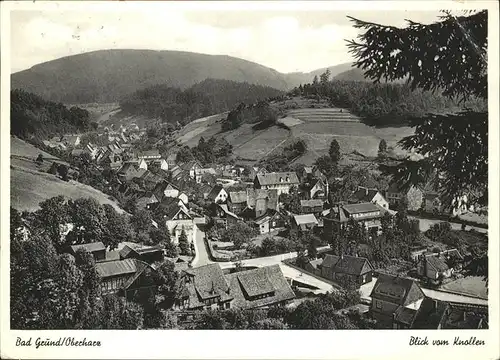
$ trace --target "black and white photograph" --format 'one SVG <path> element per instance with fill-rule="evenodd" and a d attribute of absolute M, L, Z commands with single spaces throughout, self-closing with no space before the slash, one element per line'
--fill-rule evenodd
<path fill-rule="evenodd" d="M 492 69 L 497 92 L 498 74 L 498 55 L 492 55 L 491 18 L 498 15 L 498 6 L 457 7 L 383 8 L 300 8 L 271 2 L 248 8 L 231 1 L 212 8 L 195 2 L 143 4 L 134 11 L 124 2 L 104 2 L 88 8 L 27 1 L 20 9 L 9 3 L 8 32 L 3 31 L 2 64 L 2 150 L 2 201 L 2 320 L 11 331 L 18 331 L 9 349 L 69 346 L 91 347 L 99 339 L 84 330 L 137 330 L 181 330 L 183 335 L 192 330 L 331 330 L 328 336 L 363 334 L 351 346 L 360 346 L 369 334 L 406 334 L 403 346 L 420 345 L 437 338 L 449 347 L 492 347 L 491 329 L 498 330 L 498 285 L 498 232 L 498 217 L 497 193 L 488 170 L 491 160 L 498 164 L 498 123 L 498 109 L 489 121 L 488 97 L 498 104 L 498 93 L 491 93 Z M 41 335 L 40 330 L 81 330 L 83 335 L 71 339 Z M 455 330 L 430 336 L 416 330 Z M 220 346 L 226 346 L 225 332 L 215 332 Z M 306 335 L 308 346 L 314 347 L 314 333 Z"/>

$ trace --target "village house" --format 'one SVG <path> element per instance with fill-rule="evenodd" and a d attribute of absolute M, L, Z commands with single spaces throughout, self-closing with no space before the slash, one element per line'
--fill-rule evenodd
<path fill-rule="evenodd" d="M 226 275 L 230 289 L 230 295 L 234 298 L 231 302 L 231 308 L 244 309 L 266 308 L 270 307 L 283 306 L 295 298 L 295 294 L 283 274 L 279 264 L 238 272 Z"/>
<path fill-rule="evenodd" d="M 385 197 L 391 208 L 396 208 L 403 198 L 406 198 L 408 205 L 408 210 L 413 211 L 417 211 L 422 207 L 423 199 L 424 194 L 422 188 L 413 186 L 407 191 L 400 190 L 396 184 L 391 184 L 386 192 Z"/>
<path fill-rule="evenodd" d="M 151 209 L 151 206 L 159 202 L 159 201 L 153 193 L 148 191 L 137 197 L 136 202 L 136 206 L 137 210 L 140 210 Z"/>
<path fill-rule="evenodd" d="M 254 189 L 277 190 L 279 195 L 283 193 L 289 193 L 290 189 L 294 186 L 298 186 L 299 182 L 298 178 L 295 172 L 273 172 L 275 173 L 259 174 L 255 176 L 254 183 Z"/>
<path fill-rule="evenodd" d="M 101 291 L 101 295 L 114 294 L 122 295 L 126 297 L 132 297 L 136 290 L 148 288 L 152 290 L 156 288 L 156 284 L 144 283 L 144 277 L 154 270 L 149 264 L 136 259 L 127 259 L 125 260 L 109 261 L 96 263 L 95 267 L 97 274 L 100 279 Z"/>
<path fill-rule="evenodd" d="M 417 273 L 424 278 L 434 282 L 438 282 L 442 279 L 451 277 L 454 271 L 454 268 L 460 268 L 464 257 L 455 249 L 449 249 L 451 250 L 446 250 L 439 253 L 424 254 L 419 257 L 417 265 Z"/>
<path fill-rule="evenodd" d="M 269 210 L 261 216 L 257 218 L 253 221 L 254 226 L 258 229 L 259 233 L 262 234 L 268 233 L 285 228 L 287 224 L 286 218 L 279 212 L 273 210 Z"/>
<path fill-rule="evenodd" d="M 357 221 L 365 226 L 366 230 L 370 232 L 373 231 L 379 232 L 381 228 L 380 220 L 386 211 L 388 211 L 376 204 L 370 203 L 361 203 L 359 204 L 355 204 L 339 205 L 332 208 L 330 210 L 329 216 L 323 218 L 324 228 L 324 234 L 326 238 L 330 237 L 334 233 L 339 233 L 346 225 L 351 218 Z"/>
<path fill-rule="evenodd" d="M 326 199 L 328 196 L 328 183 L 320 179 L 311 179 L 306 182 L 301 184 L 299 188 L 300 195 L 302 199 Z"/>
<path fill-rule="evenodd" d="M 184 204 L 188 204 L 189 200 L 187 194 L 180 191 L 178 187 L 167 181 L 162 181 L 155 186 L 153 193 L 158 200 L 161 201 L 165 198 L 177 198 L 183 201 Z"/>
<path fill-rule="evenodd" d="M 164 259 L 164 254 L 163 249 L 159 246 L 146 246 L 139 244 L 131 243 L 127 243 L 119 252 L 120 260 L 131 259 L 135 259 L 151 264 L 155 262 L 160 262 Z"/>
<path fill-rule="evenodd" d="M 450 303 L 430 298 L 425 298 L 422 302 L 418 311 L 412 322 L 407 321 L 405 325 L 414 329 L 429 329 L 436 330 L 459 329 L 488 329 L 488 306 L 454 303 Z"/>
<path fill-rule="evenodd" d="M 373 268 L 367 258 L 347 255 L 339 255 L 341 256 L 327 254 L 322 261 L 317 267 L 320 271 L 322 277 L 334 281 L 340 282 L 347 281 L 354 284 L 358 287 L 372 281 L 372 276 Z"/>
<path fill-rule="evenodd" d="M 358 186 L 358 190 L 352 194 L 351 198 L 350 198 L 349 202 L 354 203 L 371 203 L 376 204 L 380 206 L 385 209 L 389 209 L 389 204 L 381 192 L 376 189 L 371 189 L 364 187 Z"/>
<path fill-rule="evenodd" d="M 202 167 L 200 163 L 196 160 L 192 160 L 179 166 L 183 172 L 187 173 L 191 179 L 195 180 L 196 183 L 201 183 L 201 179 L 202 177 L 199 171 Z"/>
<path fill-rule="evenodd" d="M 156 166 L 160 169 L 166 171 L 170 170 L 167 162 L 165 159 L 159 158 L 161 159 L 149 159 L 145 160 L 145 161 L 149 167 L 153 168 Z M 143 160 L 145 159 L 140 159 Z"/>
<path fill-rule="evenodd" d="M 314 215 L 315 214 L 305 214 L 301 215 L 294 215 L 292 216 L 291 227 L 292 229 L 300 232 L 301 231 L 311 231 L 319 225 L 318 221 Z"/>
<path fill-rule="evenodd" d="M 174 308 L 180 310 L 225 309 L 235 308 L 240 309 L 246 309 L 265 308 L 273 306 L 282 306 L 296 297 L 278 265 L 270 266 L 224 275 L 219 264 L 210 264 L 204 266 L 188 269 L 183 272 L 177 284 L 177 296 Z"/>
<path fill-rule="evenodd" d="M 81 139 L 79 135 L 63 135 L 61 139 L 61 142 L 67 147 L 72 147 L 72 148 L 76 147 L 80 145 Z"/>
<path fill-rule="evenodd" d="M 197 233 L 196 219 L 190 212 L 182 200 L 175 198 L 165 198 L 159 203 L 151 205 L 155 221 L 159 222 L 163 221 L 170 232 L 172 236 L 172 242 L 178 245 L 180 234 L 184 231 L 189 242 L 193 243 Z"/>
<path fill-rule="evenodd" d="M 320 217 L 324 209 L 323 208 L 324 204 L 323 200 L 319 199 L 315 199 L 311 200 L 300 200 L 300 206 L 301 214 L 314 214 L 317 218 Z"/>
<path fill-rule="evenodd" d="M 425 296 L 417 282 L 411 279 L 385 274 L 379 274 L 370 296 L 372 300 L 370 311 L 372 316 L 380 326 L 387 328 L 403 328 L 408 327 L 407 323 L 412 323 Z"/>
<path fill-rule="evenodd" d="M 210 264 L 199 267 L 191 268 L 183 271 L 176 285 L 177 288 L 174 309 L 181 310 L 223 309 L 229 309 L 233 298 L 230 294 L 230 289 L 229 284 L 219 264 Z"/>
<path fill-rule="evenodd" d="M 423 205 L 423 209 L 425 212 L 432 213 L 441 213 L 443 209 L 442 207 L 442 203 L 437 192 L 425 192 L 423 196 L 424 200 Z"/>
<path fill-rule="evenodd" d="M 178 153 L 172 153 L 168 155 L 166 160 L 169 167 L 173 167 L 177 165 L 177 160 L 176 162 L 177 154 Z"/>
<path fill-rule="evenodd" d="M 148 169 L 141 168 L 138 164 L 137 162 L 129 161 L 124 163 L 117 173 L 118 177 L 125 181 L 130 181 L 135 178 L 140 178 L 147 170 Z"/>
<path fill-rule="evenodd" d="M 226 204 L 212 203 L 213 208 L 213 212 L 215 219 L 214 219 L 217 224 L 219 224 L 223 225 L 226 229 L 230 226 L 237 223 L 238 222 L 243 220 L 240 218 L 235 214 L 229 210 Z"/>
<path fill-rule="evenodd" d="M 153 191 L 154 189 L 157 185 L 165 180 L 164 176 L 158 175 L 160 174 L 155 174 L 148 170 L 139 178 L 143 181 L 146 190 Z"/>
<path fill-rule="evenodd" d="M 297 173 L 299 178 L 301 182 L 305 182 L 309 181 L 313 179 L 317 179 L 322 180 L 323 183 L 327 183 L 327 177 L 315 166 L 302 166 Z"/>
<path fill-rule="evenodd" d="M 140 159 L 144 159 L 145 161 L 157 159 L 161 159 L 161 155 L 157 149 L 153 149 L 155 150 L 150 150 L 141 152 L 137 154 L 137 158 Z"/>
<path fill-rule="evenodd" d="M 206 199 L 214 203 L 225 203 L 228 197 L 228 194 L 222 185 L 216 184 L 218 185 L 213 186 L 211 190 L 208 194 Z"/>
<path fill-rule="evenodd" d="M 254 220 L 261 217 L 266 214 L 270 210 L 278 211 L 279 207 L 278 190 L 249 189 L 246 190 L 247 196 L 247 200 L 245 209 L 241 212 L 237 214 L 246 220 Z"/>
<path fill-rule="evenodd" d="M 69 247 L 69 253 L 73 255 L 74 256 L 76 256 L 76 253 L 80 250 L 85 250 L 91 254 L 96 262 L 105 260 L 106 258 L 106 248 L 102 242 L 93 242 L 95 243 L 90 243 L 77 245 L 73 245 Z"/>
<path fill-rule="evenodd" d="M 247 206 L 247 193 L 246 189 L 241 191 L 230 191 L 228 195 L 227 201 L 228 207 L 231 211 L 237 214 L 241 213 Z"/>

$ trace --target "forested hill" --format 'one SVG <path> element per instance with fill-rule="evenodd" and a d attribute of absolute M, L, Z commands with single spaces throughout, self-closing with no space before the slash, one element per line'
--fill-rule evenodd
<path fill-rule="evenodd" d="M 52 136 L 68 133 L 82 132 L 88 130 L 91 126 L 89 112 L 83 109 L 76 107 L 67 108 L 63 104 L 47 101 L 37 95 L 20 90 L 11 90 L 11 134 L 19 137 L 25 139 L 35 136 L 40 139 L 45 139 Z"/>
<path fill-rule="evenodd" d="M 335 78 L 331 81 L 317 81 L 294 89 L 291 93 L 297 95 L 327 97 L 333 106 L 350 109 L 349 111 L 361 117 L 368 124 L 381 126 L 406 124 L 410 117 L 419 117 L 428 113 L 450 113 L 459 111 L 466 108 L 481 110 L 487 109 L 487 103 L 480 99 L 472 99 L 462 103 L 456 100 L 445 97 L 438 91 L 432 92 L 419 89 L 413 90 L 405 83 L 381 83 L 377 84 L 365 81 L 343 81 Z"/>
<path fill-rule="evenodd" d="M 123 98 L 120 102 L 121 111 L 126 115 L 145 115 L 152 118 L 159 118 L 164 122 L 185 124 L 197 118 L 227 111 L 242 103 L 250 104 L 270 98 L 275 98 L 284 94 L 282 91 L 269 87 L 250 84 L 245 82 L 241 83 L 229 80 L 207 79 L 185 90 L 162 84 L 149 87 L 135 92 Z"/>
<path fill-rule="evenodd" d="M 157 84 L 166 84 L 170 86 L 185 89 L 208 78 L 226 79 L 241 82 L 246 81 L 283 90 L 290 88 L 283 74 L 262 65 L 241 59 L 223 55 L 210 55 L 177 51 L 131 50 L 101 50 L 62 58 L 37 65 L 29 69 L 11 75 L 12 88 L 20 88 L 37 94 L 49 100 L 75 104 L 80 103 L 101 103 L 114 102 L 137 90 Z"/>

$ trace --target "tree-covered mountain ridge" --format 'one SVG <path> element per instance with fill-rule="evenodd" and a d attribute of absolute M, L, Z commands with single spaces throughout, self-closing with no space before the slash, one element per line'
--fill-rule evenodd
<path fill-rule="evenodd" d="M 267 86 L 282 90 L 288 90 L 303 83 L 309 82 L 316 75 L 325 69 L 321 69 L 310 72 L 298 72 L 286 74 L 253 62 L 225 55 L 211 55 L 180 51 L 169 51 L 118 49 L 100 50 L 65 57 L 35 65 L 29 69 L 17 72 L 11 75 L 12 89 L 19 88 L 36 94 L 48 100 L 73 104 L 116 102 L 135 91 L 159 84 L 165 84 L 170 87 L 176 87 L 184 90 L 208 78 L 229 80 Z M 334 76 L 350 69 L 351 64 L 339 64 L 328 68 Z"/>

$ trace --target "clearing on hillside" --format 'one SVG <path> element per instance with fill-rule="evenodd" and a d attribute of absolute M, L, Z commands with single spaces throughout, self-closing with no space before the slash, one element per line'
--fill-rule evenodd
<path fill-rule="evenodd" d="M 350 154 L 356 151 L 368 157 L 373 157 L 377 156 L 379 143 L 381 139 L 385 139 L 389 147 L 393 147 L 395 154 L 402 154 L 403 150 L 397 147 L 397 142 L 406 136 L 413 134 L 413 129 L 409 127 L 395 127 L 377 128 L 368 126 L 361 122 L 359 118 L 344 109 L 340 112 L 340 108 L 308 108 L 306 109 L 293 109 L 288 111 L 287 115 L 292 118 L 300 120 L 302 123 L 290 121 L 284 122 L 290 128 L 294 137 L 301 138 L 307 142 L 308 148 L 308 152 L 295 161 L 298 163 L 310 164 L 319 156 L 326 154 L 330 144 L 333 139 L 338 140 L 342 154 Z"/>
<path fill-rule="evenodd" d="M 73 199 L 90 197 L 95 199 L 102 204 L 109 204 L 114 207 L 117 212 L 122 213 L 124 212 L 118 205 L 105 194 L 89 186 L 73 181 L 66 182 L 53 175 L 21 168 L 17 167 L 11 167 L 11 185 L 10 189 L 11 193 L 11 206 L 20 211 L 26 210 L 33 211 L 37 210 L 41 201 L 60 195 Z"/>
<path fill-rule="evenodd" d="M 51 166 L 52 161 L 59 159 L 18 138 L 11 136 L 11 164 L 10 175 L 11 185 L 10 189 L 11 193 L 11 206 L 21 211 L 26 210 L 32 211 L 39 208 L 39 202 L 55 196 L 62 195 L 74 199 L 84 197 L 90 197 L 94 198 L 102 204 L 110 204 L 120 213 L 124 212 L 116 203 L 105 194 L 91 187 L 75 181 L 66 182 L 51 174 L 46 173 L 47 169 Z M 44 158 L 43 164 L 39 165 L 34 161 L 41 152 Z"/>

